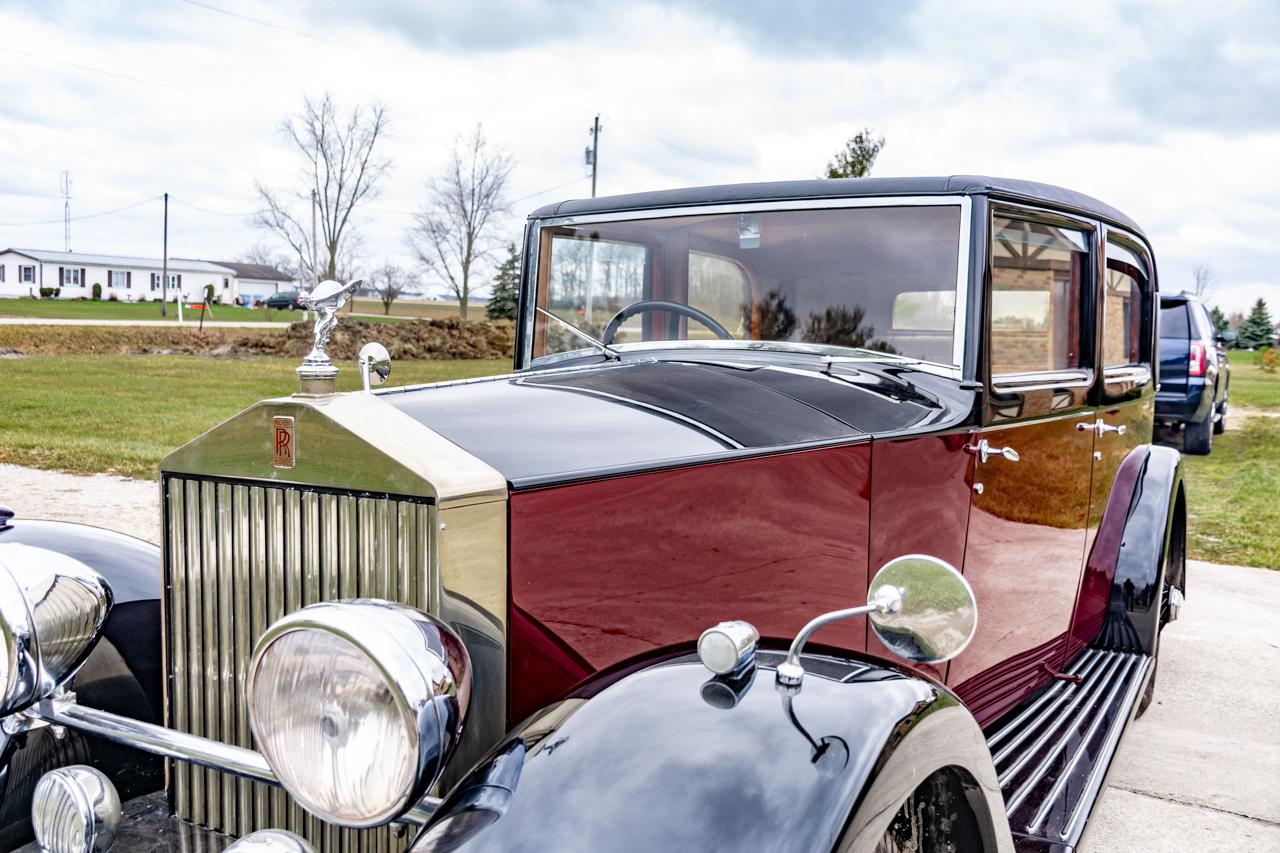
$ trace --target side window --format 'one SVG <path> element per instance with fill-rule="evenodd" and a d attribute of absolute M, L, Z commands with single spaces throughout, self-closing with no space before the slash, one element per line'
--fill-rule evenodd
<path fill-rule="evenodd" d="M 1103 368 L 1131 366 L 1143 363 L 1142 336 L 1145 297 L 1148 291 L 1145 261 L 1138 254 L 1112 241 L 1107 241 L 1106 266 L 1101 317 Z"/>
<path fill-rule="evenodd" d="M 996 216 L 993 221 L 991 309 L 990 313 L 991 369 L 993 375 L 1078 369 L 1082 366 L 1080 347 L 1082 296 L 1089 281 L 1089 239 L 1085 231 L 1029 221 Z"/>

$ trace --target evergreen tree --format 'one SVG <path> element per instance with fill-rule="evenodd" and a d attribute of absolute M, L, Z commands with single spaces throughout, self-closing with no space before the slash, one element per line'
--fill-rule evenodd
<path fill-rule="evenodd" d="M 1211 319 L 1216 333 L 1220 335 L 1229 329 L 1229 322 L 1227 316 L 1215 305 L 1210 312 Z"/>
<path fill-rule="evenodd" d="M 521 256 L 514 243 L 510 243 L 508 249 L 508 256 L 498 268 L 492 286 L 492 294 L 486 306 L 486 315 L 488 319 L 515 319 L 517 315 Z"/>
<path fill-rule="evenodd" d="M 1239 329 L 1238 345 L 1243 348 L 1255 348 L 1271 346 L 1275 333 L 1275 328 L 1264 300 L 1260 297 Z"/>
<path fill-rule="evenodd" d="M 847 141 L 844 148 L 836 153 L 833 161 L 828 162 L 826 177 L 830 179 L 843 178 L 858 178 L 868 176 L 878 155 L 886 143 L 884 136 L 876 137 L 870 128 L 864 128 Z"/>

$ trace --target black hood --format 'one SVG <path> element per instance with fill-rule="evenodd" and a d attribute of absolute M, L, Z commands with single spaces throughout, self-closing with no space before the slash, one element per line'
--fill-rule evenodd
<path fill-rule="evenodd" d="M 516 487 L 666 466 L 704 458 L 829 443 L 848 442 L 936 423 L 956 412 L 957 383 L 889 362 L 853 367 L 843 363 L 826 373 L 816 357 L 755 353 L 684 353 L 563 369 L 530 371 L 486 380 L 432 386 L 382 394 L 383 399 L 496 468 Z"/>

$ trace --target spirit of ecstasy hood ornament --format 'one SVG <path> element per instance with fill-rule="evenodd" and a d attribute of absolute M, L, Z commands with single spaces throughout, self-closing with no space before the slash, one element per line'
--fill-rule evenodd
<path fill-rule="evenodd" d="M 338 370 L 332 363 L 325 349 L 337 321 L 336 314 L 363 284 L 363 280 L 357 279 L 344 285 L 334 280 L 321 281 L 310 293 L 299 296 L 299 301 L 308 309 L 316 312 L 313 347 L 296 371 L 302 380 L 304 393 L 332 393 Z"/>

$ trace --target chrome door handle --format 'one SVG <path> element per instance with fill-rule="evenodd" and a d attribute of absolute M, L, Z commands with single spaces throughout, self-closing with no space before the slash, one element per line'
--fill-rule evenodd
<path fill-rule="evenodd" d="M 1078 423 L 1076 428 L 1080 431 L 1093 430 L 1096 436 L 1100 437 L 1108 433 L 1114 433 L 1118 435 L 1124 435 L 1126 432 L 1126 425 L 1110 425 L 1100 418 L 1091 423 Z"/>
<path fill-rule="evenodd" d="M 1020 455 L 1013 447 L 992 447 L 986 439 L 980 439 L 976 445 L 968 444 L 964 447 L 965 451 L 977 455 L 980 463 L 986 463 L 991 456 L 999 456 L 1014 463 L 1020 461 Z"/>

